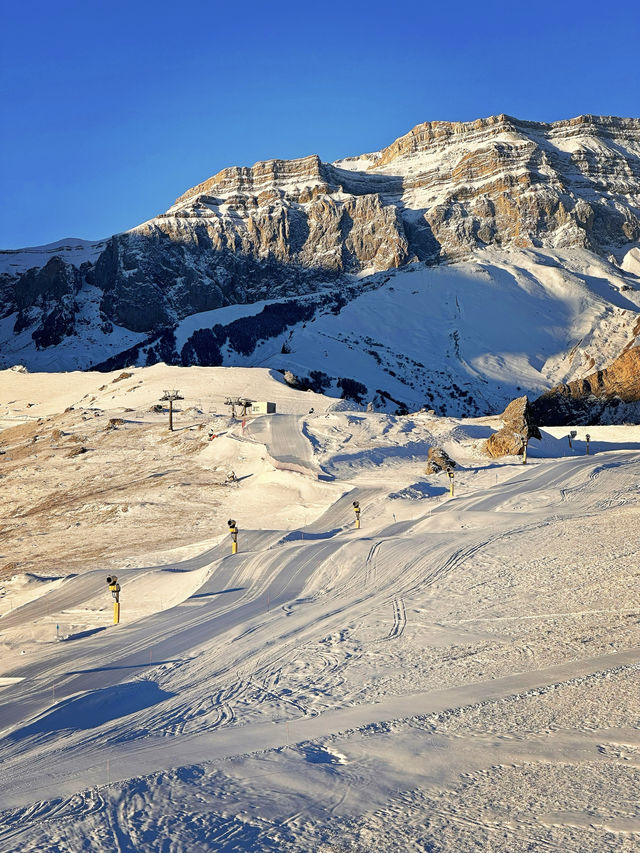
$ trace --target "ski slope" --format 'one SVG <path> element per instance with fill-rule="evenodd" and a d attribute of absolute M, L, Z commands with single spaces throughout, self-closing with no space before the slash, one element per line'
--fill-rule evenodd
<path fill-rule="evenodd" d="M 559 455 L 560 431 L 549 431 L 526 467 L 467 460 L 456 475 L 456 497 L 448 498 L 443 484 L 425 489 L 421 499 L 389 497 L 407 478 L 398 452 L 373 450 L 357 430 L 380 429 L 381 416 L 327 414 L 314 418 L 296 414 L 259 418 L 227 440 L 237 447 L 261 446 L 276 476 L 332 480 L 329 506 L 311 523 L 286 529 L 251 529 L 240 517 L 239 553 L 231 556 L 228 538 L 187 559 L 119 571 L 124 613 L 136 583 L 183 585 L 185 599 L 134 621 L 47 645 L 4 671 L 0 699 L 0 850 L 410 850 L 634 850 L 640 843 L 640 814 L 636 794 L 640 774 L 638 562 L 635 554 L 640 460 L 631 432 L 592 429 L 594 455 Z M 99 569 L 75 576 L 0 618 L 0 631 L 16 629 L 107 595 L 104 572 Z M 248 479 L 237 484 L 248 511 L 260 498 Z M 362 505 L 362 529 L 353 527 L 352 500 Z M 480 429 L 453 425 L 447 436 Z M 344 446 L 354 449 L 346 469 Z"/>

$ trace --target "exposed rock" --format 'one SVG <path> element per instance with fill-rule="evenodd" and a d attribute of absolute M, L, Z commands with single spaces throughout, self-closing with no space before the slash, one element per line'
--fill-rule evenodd
<path fill-rule="evenodd" d="M 456 468 L 457 463 L 441 447 L 429 447 L 427 465 L 425 469 L 425 474 L 431 474 L 438 473 L 444 470 Z"/>
<path fill-rule="evenodd" d="M 633 346 L 617 358 L 608 368 L 593 373 L 580 380 L 557 385 L 543 394 L 532 403 L 533 414 L 539 422 L 549 425 L 613 423 L 625 421 L 637 421 L 640 413 L 640 346 Z"/>
<path fill-rule="evenodd" d="M 184 193 L 167 212 L 106 242 L 97 261 L 72 267 L 74 282 L 62 258 L 54 257 L 40 270 L 27 270 L 13 285 L 13 297 L 7 297 L 10 280 L 0 282 L 0 316 L 18 309 L 20 329 L 39 320 L 28 312 L 37 302 L 68 299 L 83 279 L 103 291 L 101 307 L 105 324 L 115 323 L 137 332 L 151 332 L 192 314 L 231 304 L 308 292 L 343 274 L 391 269 L 416 259 L 433 263 L 463 258 L 484 245 L 528 247 L 585 247 L 605 255 L 640 238 L 640 165 L 638 155 L 640 120 L 587 116 L 551 124 L 522 121 L 503 115 L 471 122 L 429 122 L 418 126 L 380 152 L 327 164 L 314 155 L 290 161 L 274 160 L 225 169 Z M 57 315 L 52 340 L 57 339 L 61 321 L 69 325 L 72 317 Z"/>
<path fill-rule="evenodd" d="M 524 439 L 522 435 L 508 428 L 502 428 L 487 439 L 484 448 L 488 455 L 494 458 L 498 457 L 523 455 L 524 447 Z"/>
<path fill-rule="evenodd" d="M 300 389 L 302 388 L 302 384 L 300 379 L 294 374 L 289 370 L 285 370 L 283 376 L 284 381 L 293 388 Z"/>
<path fill-rule="evenodd" d="M 79 285 L 79 271 L 72 265 L 67 263 L 59 257 L 53 257 L 41 269 L 33 268 L 24 273 L 15 288 L 15 304 L 19 311 L 35 306 L 44 306 L 51 302 L 55 302 L 67 296 L 73 296 Z"/>
<path fill-rule="evenodd" d="M 18 312 L 14 325 L 14 332 L 18 334 L 25 329 L 33 327 L 32 336 L 38 349 L 57 345 L 67 336 L 74 333 L 76 311 L 75 296 L 80 286 L 81 276 L 77 268 L 58 257 L 52 257 L 42 269 L 33 268 L 24 273 L 14 284 L 14 307 Z"/>
<path fill-rule="evenodd" d="M 504 411 L 501 416 L 505 428 L 521 435 L 527 439 L 534 438 L 541 440 L 541 434 L 539 429 L 535 422 L 533 411 L 526 395 L 512 400 Z"/>
<path fill-rule="evenodd" d="M 84 454 L 88 452 L 88 448 L 83 446 L 79 446 L 72 449 L 67 455 L 67 457 L 72 458 Z"/>
<path fill-rule="evenodd" d="M 419 125 L 381 151 L 328 164 L 315 155 L 289 161 L 275 160 L 225 169 L 184 193 L 166 212 L 129 231 L 94 244 L 64 241 L 37 251 L 11 252 L 0 278 L 0 318 L 15 314 L 14 330 L 34 337 L 31 351 L 4 346 L 0 358 L 2 366 L 31 356 L 35 366 L 46 362 L 33 350 L 55 347 L 72 335 L 79 336 L 79 347 L 60 347 L 66 360 L 81 368 L 121 369 L 134 364 L 218 365 L 244 361 L 262 340 L 278 337 L 276 349 L 288 349 L 283 333 L 315 308 L 293 303 L 313 292 L 320 303 L 332 283 L 345 304 L 370 286 L 381 286 L 383 277 L 367 275 L 419 261 L 430 264 L 467 259 L 486 247 L 554 250 L 569 247 L 591 250 L 627 274 L 615 287 L 614 310 L 635 311 L 635 296 L 618 298 L 624 289 L 636 290 L 640 228 L 640 120 L 587 116 L 550 124 L 523 121 L 500 115 L 471 122 L 429 122 Z M 440 412 L 475 414 L 481 405 L 495 406 L 496 396 L 485 395 L 479 379 L 475 387 L 455 386 L 455 372 L 462 361 L 457 329 L 452 329 L 452 375 L 445 371 L 452 392 L 449 410 L 442 373 L 432 379 L 441 388 L 436 400 L 408 380 L 406 393 L 397 385 L 411 375 L 410 363 L 380 359 L 379 365 L 395 382 L 387 389 L 385 377 L 364 388 L 364 373 L 340 381 L 344 396 L 366 401 L 374 395 L 383 408 L 404 412 L 426 400 Z M 205 328 L 195 328 L 186 340 L 174 331 L 184 317 L 225 306 L 274 299 L 259 315 Z M 541 368 L 544 377 L 568 379 L 580 374 L 581 350 L 597 347 L 588 333 L 573 360 Z M 340 378 L 333 371 L 326 386 L 335 389 Z M 312 375 L 323 362 L 299 367 Z M 415 361 L 416 372 L 429 373 L 430 368 Z M 588 273 L 594 283 L 601 274 Z M 541 363 L 552 354 L 542 351 Z M 55 357 L 45 361 L 55 368 Z"/>
<path fill-rule="evenodd" d="M 497 457 L 509 455 L 523 455 L 525 442 L 533 438 L 540 440 L 542 436 L 538 427 L 534 421 L 533 411 L 527 397 L 523 396 L 512 400 L 501 415 L 504 427 L 490 436 L 485 443 L 485 451 L 492 457 Z"/>
<path fill-rule="evenodd" d="M 64 338 L 73 334 L 75 329 L 75 304 L 62 304 L 56 306 L 48 313 L 43 316 L 38 326 L 32 333 L 32 337 L 38 349 L 42 349 L 60 344 Z"/>

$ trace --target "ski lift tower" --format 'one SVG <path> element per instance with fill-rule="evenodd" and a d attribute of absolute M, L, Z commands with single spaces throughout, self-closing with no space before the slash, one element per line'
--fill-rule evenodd
<path fill-rule="evenodd" d="M 173 432 L 173 402 L 175 401 L 184 399 L 180 394 L 178 390 L 165 390 L 164 395 L 161 399 L 162 402 L 169 402 L 169 430 Z"/>
<path fill-rule="evenodd" d="M 243 397 L 227 397 L 224 404 L 231 407 L 231 417 L 235 419 L 236 417 L 236 409 L 241 410 L 243 419 L 246 416 L 248 411 L 250 411 L 254 401 Z"/>
<path fill-rule="evenodd" d="M 254 401 L 250 399 L 246 398 L 240 398 L 239 403 L 242 409 L 242 417 L 245 418 L 247 413 L 251 411 Z"/>
<path fill-rule="evenodd" d="M 236 407 L 240 407 L 241 403 L 238 397 L 227 397 L 225 400 L 225 405 L 231 407 L 231 416 L 234 420 L 236 417 Z"/>

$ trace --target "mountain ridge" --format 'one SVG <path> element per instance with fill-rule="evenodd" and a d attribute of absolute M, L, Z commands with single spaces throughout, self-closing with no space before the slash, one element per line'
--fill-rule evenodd
<path fill-rule="evenodd" d="M 75 362 L 81 369 L 105 363 L 138 346 L 145 363 L 162 358 L 181 364 L 189 356 L 167 343 L 188 317 L 207 316 L 228 306 L 299 299 L 317 293 L 316 310 L 340 313 L 351 300 L 397 270 L 481 262 L 487 252 L 538 254 L 532 279 L 547 290 L 558 253 L 586 252 L 592 262 L 580 255 L 578 274 L 592 296 L 585 296 L 600 324 L 612 323 L 620 304 L 633 315 L 637 311 L 635 257 L 640 241 L 640 119 L 587 115 L 550 123 L 525 121 L 503 114 L 467 122 L 424 122 L 379 151 L 326 163 L 314 154 L 299 159 L 259 161 L 251 167 L 230 166 L 184 192 L 166 211 L 128 231 L 94 242 L 67 239 L 48 246 L 0 253 L 0 338 L 3 363 L 56 364 L 56 356 L 77 340 Z M 209 356 L 216 364 L 243 354 L 230 345 L 239 332 L 212 332 L 214 324 L 198 338 L 205 349 L 186 348 L 198 364 Z M 259 334 L 274 341 L 309 311 L 292 307 L 294 322 L 287 324 L 280 308 L 250 321 L 252 341 Z M 597 353 L 590 351 L 572 372 L 535 379 L 538 389 L 581 378 Z M 534 352 L 526 357 L 543 365 L 561 353 L 546 352 L 541 360 Z M 634 342 L 627 337 L 611 334 L 621 348 Z M 588 266 L 599 270 L 592 285 Z M 567 349 L 584 345 L 568 338 Z M 613 294 L 628 291 L 626 302 Z M 464 323 L 455 332 L 464 338 Z"/>

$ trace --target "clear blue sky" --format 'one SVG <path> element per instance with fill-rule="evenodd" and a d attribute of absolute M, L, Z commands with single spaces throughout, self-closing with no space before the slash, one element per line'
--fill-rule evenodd
<path fill-rule="evenodd" d="M 586 113 L 640 116 L 640 15 L 637 2 L 493 2 L 431 2 L 424 0 L 349 2 L 243 2 L 120 0 L 24 0 L 6 4 L 2 15 L 0 177 L 3 201 L 0 216 L 0 248 L 36 245 L 73 235 L 93 240 L 127 229 L 166 209 L 181 192 L 229 165 L 250 165 L 258 160 L 319 154 L 323 160 L 379 149 L 423 120 L 464 120 L 504 112 L 523 118 L 550 121 Z"/>

